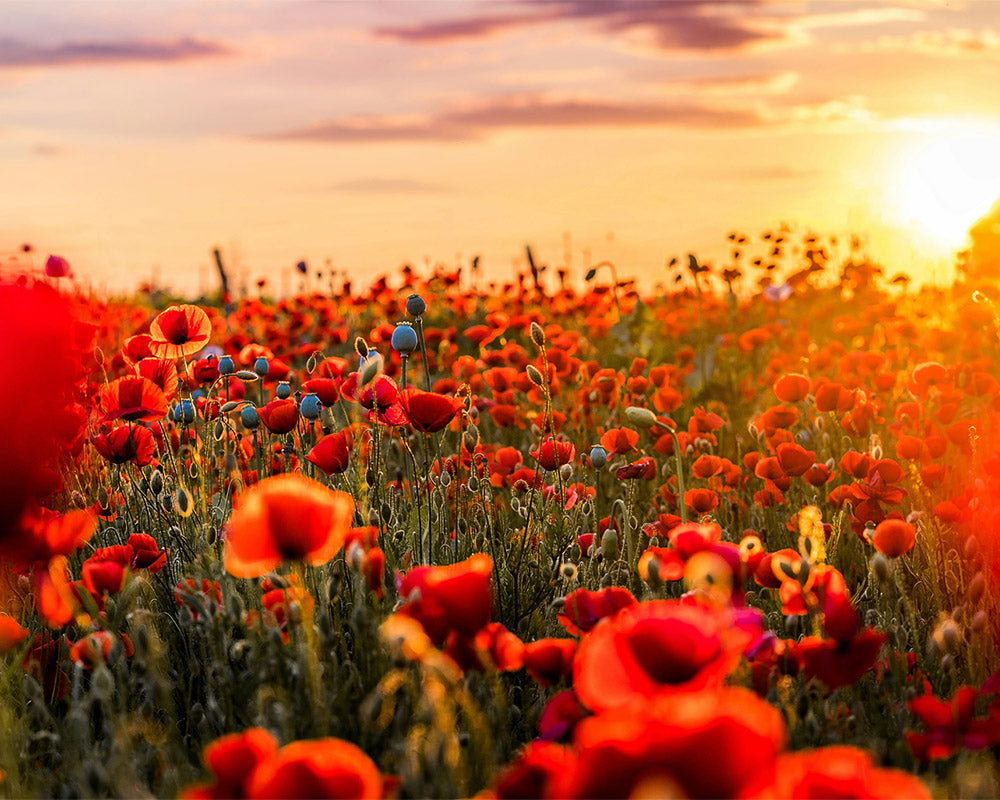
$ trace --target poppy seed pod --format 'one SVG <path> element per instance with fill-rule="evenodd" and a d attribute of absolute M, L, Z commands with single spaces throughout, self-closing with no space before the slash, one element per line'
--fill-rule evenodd
<path fill-rule="evenodd" d="M 394 329 L 391 338 L 391 345 L 393 349 L 401 354 L 408 354 L 413 352 L 418 346 L 418 341 L 416 332 L 409 323 L 398 323 Z"/>
<path fill-rule="evenodd" d="M 302 417 L 306 419 L 313 420 L 318 418 L 323 409 L 323 405 L 316 394 L 307 394 L 302 398 L 299 410 Z"/>
<path fill-rule="evenodd" d="M 291 395 L 291 389 L 290 385 L 286 382 L 282 382 L 278 384 L 276 391 L 276 396 L 280 399 L 288 399 Z"/>
<path fill-rule="evenodd" d="M 594 445 L 590 451 L 589 456 L 590 463 L 594 468 L 599 469 L 606 465 L 607 461 L 607 451 L 601 445 Z"/>
<path fill-rule="evenodd" d="M 267 359 L 263 357 L 258 357 L 254 363 L 253 370 L 258 376 L 263 377 L 267 375 L 269 371 L 269 363 Z"/>
<path fill-rule="evenodd" d="M 235 367 L 233 359 L 229 356 L 224 356 L 219 359 L 218 368 L 220 375 L 227 375 L 234 372 Z"/>
<path fill-rule="evenodd" d="M 195 418 L 195 411 L 193 403 L 189 400 L 182 400 L 173 408 L 173 418 L 175 422 L 186 424 L 192 424 Z"/>
<path fill-rule="evenodd" d="M 406 309 L 407 313 L 414 317 L 421 317 L 426 310 L 426 303 L 418 294 L 411 294 L 408 298 L 406 304 Z"/>
<path fill-rule="evenodd" d="M 260 423 L 260 418 L 255 408 L 251 406 L 245 406 L 242 410 L 240 415 L 242 424 L 245 428 L 252 429 L 259 427 Z"/>

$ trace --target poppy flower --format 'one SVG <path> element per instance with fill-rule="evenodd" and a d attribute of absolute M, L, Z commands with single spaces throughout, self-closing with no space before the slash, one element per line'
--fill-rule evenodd
<path fill-rule="evenodd" d="M 805 637 L 793 647 L 792 654 L 799 661 L 803 673 L 809 678 L 817 678 L 831 690 L 852 684 L 873 667 L 885 640 L 885 634 L 867 628 L 850 639 L 840 640 L 832 639 L 826 640 L 813 636 Z"/>
<path fill-rule="evenodd" d="M 636 460 L 636 461 L 619 468 L 616 472 L 616 478 L 619 480 L 629 480 L 636 479 L 651 480 L 656 476 L 657 466 L 655 459 L 647 456 Z"/>
<path fill-rule="evenodd" d="M 348 798 L 359 800 L 378 800 L 382 797 L 383 779 L 374 763 L 357 745 L 335 738 L 292 742 L 258 763 L 245 783 L 245 796 L 250 800 L 279 797 L 305 797 L 329 800 Z"/>
<path fill-rule="evenodd" d="M 20 626 L 16 620 L 5 614 L 0 614 L 0 655 L 8 653 L 15 649 L 30 633 Z"/>
<path fill-rule="evenodd" d="M 124 585 L 126 572 L 126 567 L 117 561 L 96 559 L 92 557 L 85 561 L 81 567 L 81 573 L 84 585 L 88 591 L 98 595 L 113 594 L 120 592 Z"/>
<path fill-rule="evenodd" d="M 540 447 L 533 449 L 530 453 L 536 460 L 542 468 L 551 471 L 558 469 L 559 467 L 572 461 L 576 455 L 575 447 L 571 442 L 557 441 L 551 437 L 547 437 Z"/>
<path fill-rule="evenodd" d="M 106 433 L 95 436 L 93 442 L 95 449 L 105 458 L 113 463 L 118 464 L 133 462 L 140 466 L 146 466 L 152 462 L 155 452 L 155 443 L 153 435 L 147 428 L 140 426 L 120 426 Z"/>
<path fill-rule="evenodd" d="M 203 349 L 210 339 L 212 326 L 207 313 L 201 308 L 191 305 L 177 305 L 160 312 L 150 325 L 150 337 L 149 348 L 152 353 L 161 358 L 173 359 L 194 354 Z"/>
<path fill-rule="evenodd" d="M 630 591 L 622 587 L 611 586 L 600 590 L 592 591 L 584 588 L 578 589 L 566 596 L 562 611 L 558 616 L 558 622 L 573 636 L 589 631 L 602 619 L 616 613 L 621 609 L 635 605 L 637 601 Z"/>
<path fill-rule="evenodd" d="M 408 387 L 399 394 L 399 401 L 410 423 L 416 429 L 429 434 L 445 429 L 464 407 L 464 400 L 433 392 L 424 391 L 414 387 Z"/>
<path fill-rule="evenodd" d="M 827 797 L 867 799 L 912 798 L 916 800 L 930 800 L 931 795 L 926 786 L 915 776 L 898 769 L 879 768 L 874 763 L 870 753 L 854 746 L 837 745 L 812 750 L 781 754 L 778 758 L 767 784 L 753 787 L 746 795 L 765 800 L 784 798 L 816 798 Z"/>
<path fill-rule="evenodd" d="M 490 621 L 492 614 L 492 600 L 490 584 L 493 562 L 489 555 L 478 553 L 461 562 L 447 566 L 423 566 L 414 568 L 396 580 L 398 592 L 405 602 L 399 613 L 416 619 L 433 642 L 440 646 L 452 630 L 468 636 L 473 636 Z"/>
<path fill-rule="evenodd" d="M 695 488 L 686 491 L 684 497 L 684 504 L 698 515 L 709 513 L 718 506 L 719 500 L 718 495 L 713 491 L 709 489 L 699 488 Z"/>
<path fill-rule="evenodd" d="M 296 428 L 299 418 L 299 412 L 298 405 L 293 398 L 275 399 L 256 410 L 265 427 L 273 434 L 287 434 Z"/>
<path fill-rule="evenodd" d="M 316 394 L 322 404 L 328 407 L 334 405 L 340 397 L 339 381 L 332 378 L 323 378 L 322 377 L 308 380 L 304 382 L 303 387 L 307 392 Z"/>
<path fill-rule="evenodd" d="M 204 748 L 202 760 L 212 775 L 212 783 L 190 786 L 179 795 L 187 800 L 222 800 L 246 796 L 245 783 L 258 764 L 264 761 L 278 750 L 278 742 L 270 732 L 261 728 L 252 728 L 240 733 L 230 734 L 215 740 Z"/>
<path fill-rule="evenodd" d="M 719 798 L 740 796 L 744 790 L 770 776 L 776 758 L 785 741 L 785 726 L 780 712 L 752 692 L 741 688 L 723 688 L 639 699 L 635 703 L 582 720 L 574 729 L 573 742 L 577 756 L 549 782 L 548 796 L 556 798 L 600 798 L 661 797 Z"/>
<path fill-rule="evenodd" d="M 912 550 L 915 544 L 915 531 L 913 526 L 904 520 L 891 518 L 884 520 L 877 525 L 872 536 L 872 543 L 879 552 L 891 558 L 895 558 L 905 554 Z"/>
<path fill-rule="evenodd" d="M 615 455 L 626 454 L 634 450 L 639 438 L 639 434 L 633 430 L 625 428 L 615 428 L 607 431 L 601 438 L 600 442 L 610 456 Z"/>
<path fill-rule="evenodd" d="M 524 663 L 524 643 L 500 623 L 494 622 L 485 625 L 474 636 L 470 637 L 453 631 L 447 638 L 444 648 L 445 654 L 452 658 L 463 670 L 474 670 L 481 671 L 489 668 L 501 672 L 520 670 Z"/>
<path fill-rule="evenodd" d="M 341 548 L 350 528 L 354 509 L 354 499 L 348 494 L 331 490 L 317 482 L 296 473 L 265 478 L 240 496 L 238 505 L 230 517 L 225 543 L 224 560 L 227 570 L 237 577 L 254 577 L 265 574 L 287 560 L 303 560 L 312 565 L 324 564 L 331 560 Z"/>
<path fill-rule="evenodd" d="M 797 373 L 786 373 L 779 378 L 773 385 L 773 389 L 778 399 L 783 403 L 795 403 L 801 401 L 808 395 L 810 387 L 809 379 L 805 376 Z"/>
<path fill-rule="evenodd" d="M 619 707 L 637 699 L 654 697 L 659 694 L 685 692 L 720 686 L 739 661 L 748 637 L 733 626 L 726 614 L 704 606 L 687 604 L 677 601 L 662 600 L 640 603 L 624 609 L 600 622 L 581 642 L 574 664 L 574 688 L 584 705 L 597 712 Z"/>
<path fill-rule="evenodd" d="M 545 638 L 537 641 L 525 644 L 524 649 L 524 663 L 529 675 L 542 686 L 548 686 L 570 676 L 572 671 L 572 665 L 578 643 L 572 639 Z"/>
<path fill-rule="evenodd" d="M 167 399 L 162 389 L 147 378 L 139 376 L 126 376 L 115 380 L 101 389 L 99 396 L 99 404 L 104 413 L 102 420 L 106 422 L 119 419 L 129 421 L 155 421 L 163 418 L 167 411 Z"/>
<path fill-rule="evenodd" d="M 784 473 L 791 476 L 801 476 L 815 463 L 815 452 L 809 451 L 795 443 L 784 443 L 777 446 L 777 458 L 779 466 Z"/>
<path fill-rule="evenodd" d="M 498 800 L 528 800 L 550 796 L 548 788 L 553 779 L 565 773 L 573 758 L 568 748 L 549 741 L 536 740 L 529 743 L 521 751 L 496 777 L 492 790 Z"/>
<path fill-rule="evenodd" d="M 349 467 L 351 448 L 351 435 L 349 429 L 329 434 L 320 439 L 307 455 L 305 459 L 314 464 L 327 475 L 343 473 Z"/>
<path fill-rule="evenodd" d="M 129 536 L 127 545 L 132 551 L 130 564 L 133 569 L 147 569 L 150 573 L 154 574 L 161 570 L 166 564 L 167 552 L 160 551 L 155 539 L 147 533 L 136 533 Z"/>
<path fill-rule="evenodd" d="M 960 749 L 979 750 L 997 743 L 1000 739 L 1000 721 L 995 708 L 988 719 L 974 719 L 975 703 L 978 693 L 974 687 L 964 686 L 958 689 L 950 701 L 942 700 L 928 694 L 910 701 L 909 708 L 926 727 L 925 733 L 907 733 L 906 738 L 916 757 L 924 763 L 934 760 L 948 758 Z"/>

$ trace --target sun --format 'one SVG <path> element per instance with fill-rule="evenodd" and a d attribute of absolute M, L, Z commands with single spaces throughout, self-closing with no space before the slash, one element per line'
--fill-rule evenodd
<path fill-rule="evenodd" d="M 895 183 L 899 218 L 902 223 L 921 232 L 940 245 L 949 248 L 958 248 L 964 245 L 969 228 L 1000 198 L 1000 127 L 963 127 L 956 123 L 954 127 L 925 136 L 901 156 Z"/>

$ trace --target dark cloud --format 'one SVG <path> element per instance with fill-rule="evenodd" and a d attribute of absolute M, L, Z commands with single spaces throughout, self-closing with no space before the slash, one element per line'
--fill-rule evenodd
<path fill-rule="evenodd" d="M 112 65 L 132 63 L 150 63 L 179 62 L 203 58 L 230 55 L 233 51 L 223 43 L 186 37 L 173 40 L 91 41 L 69 41 L 53 45 L 38 45 L 10 39 L 0 39 L 0 69 L 54 67 L 88 65 Z"/>
<path fill-rule="evenodd" d="M 643 34 L 656 47 L 666 50 L 728 51 L 784 40 L 787 35 L 785 29 L 766 13 L 767 0 L 744 0 L 738 4 L 710 0 L 516 0 L 507 13 L 475 14 L 467 17 L 424 22 L 411 25 L 384 26 L 375 30 L 376 35 L 399 41 L 436 44 L 483 37 L 535 25 L 567 21 L 583 21 L 607 35 Z"/>
<path fill-rule="evenodd" d="M 476 140 L 500 129 L 668 126 L 699 128 L 727 128 L 756 126 L 766 123 L 757 111 L 735 108 L 714 108 L 685 103 L 661 104 L 624 103 L 582 99 L 555 100 L 537 96 L 510 98 L 499 98 L 491 102 L 467 108 L 448 110 L 417 121 L 401 121 L 395 118 L 374 116 L 329 121 L 305 128 L 276 133 L 261 137 L 269 140 L 333 142 L 446 141 Z"/>

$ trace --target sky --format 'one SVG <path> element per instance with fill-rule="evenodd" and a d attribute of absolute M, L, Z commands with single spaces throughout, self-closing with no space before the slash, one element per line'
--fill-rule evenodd
<path fill-rule="evenodd" d="M 287 288 L 295 263 L 345 271 L 361 283 L 408 263 L 466 264 L 478 254 L 487 277 L 508 279 L 529 243 L 540 260 L 581 273 L 587 264 L 612 259 L 621 274 L 657 281 L 670 257 L 692 252 L 725 264 L 728 232 L 760 233 L 783 222 L 820 235 L 858 233 L 888 270 L 945 276 L 968 228 L 1000 195 L 1000 2 L 747 0 L 743 2 L 613 0 L 282 2 L 162 0 L 7 0 L 0 28 L 0 264 L 26 263 L 21 244 L 33 244 L 32 263 L 58 252 L 95 286 L 121 291 L 151 279 L 183 292 L 215 288 L 211 250 L 217 246 L 237 279 Z"/>

